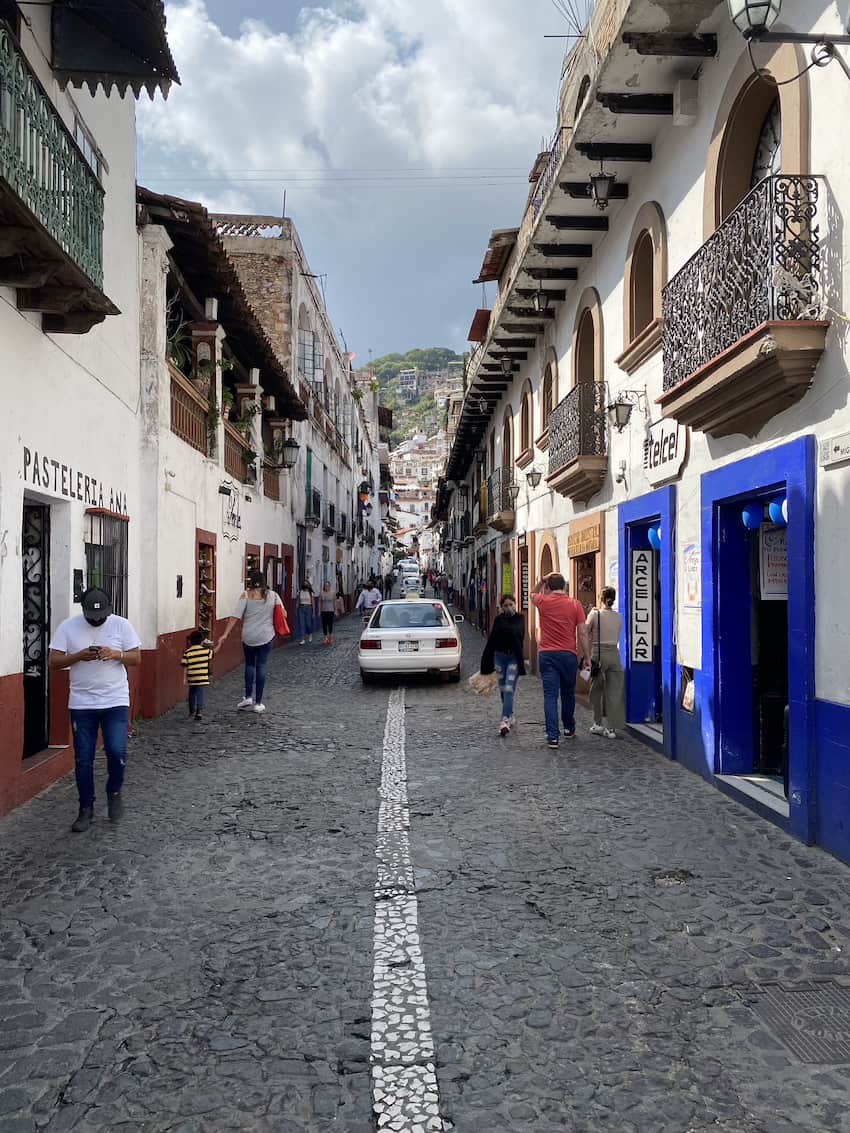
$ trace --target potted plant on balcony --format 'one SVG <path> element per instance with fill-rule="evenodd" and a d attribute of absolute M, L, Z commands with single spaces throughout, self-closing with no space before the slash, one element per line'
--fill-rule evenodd
<path fill-rule="evenodd" d="M 222 419 L 228 421 L 232 414 L 235 400 L 232 390 L 226 386 L 222 390 Z"/>

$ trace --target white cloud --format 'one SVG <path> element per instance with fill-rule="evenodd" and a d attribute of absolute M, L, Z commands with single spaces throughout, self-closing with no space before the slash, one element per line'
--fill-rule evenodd
<path fill-rule="evenodd" d="M 293 35 L 275 32 L 258 20 L 246 20 L 236 37 L 227 37 L 210 18 L 203 0 L 181 0 L 168 6 L 168 35 L 183 81 L 167 101 L 140 105 L 141 179 L 156 189 L 203 200 L 215 209 L 278 212 L 283 187 L 314 269 L 328 273 L 332 318 L 344 323 L 348 339 L 357 341 L 361 353 L 436 343 L 466 324 L 475 300 L 469 288 L 491 228 L 519 223 L 526 190 L 525 177 L 542 138 L 552 132 L 563 42 L 542 37 L 565 29 L 549 0 L 367 0 L 304 10 Z"/>

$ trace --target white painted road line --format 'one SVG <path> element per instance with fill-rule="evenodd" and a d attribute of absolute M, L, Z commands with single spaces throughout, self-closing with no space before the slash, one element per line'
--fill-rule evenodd
<path fill-rule="evenodd" d="M 397 1133 L 442 1133 L 425 969 L 418 933 L 418 913 L 410 851 L 404 718 L 404 689 L 390 694 L 384 739 L 377 840 L 378 869 L 375 891 L 375 910 L 371 1051 L 373 1106 L 379 1129 Z"/>

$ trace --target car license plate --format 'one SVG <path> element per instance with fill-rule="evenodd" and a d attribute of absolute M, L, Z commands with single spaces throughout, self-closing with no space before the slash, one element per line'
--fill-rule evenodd
<path fill-rule="evenodd" d="M 399 642 L 398 647 L 399 652 L 413 652 L 419 650 L 419 641 L 408 641 L 406 642 Z"/>

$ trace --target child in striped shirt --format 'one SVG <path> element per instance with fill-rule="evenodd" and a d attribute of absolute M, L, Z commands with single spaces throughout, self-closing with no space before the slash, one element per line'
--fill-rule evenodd
<path fill-rule="evenodd" d="M 188 685 L 188 702 L 189 716 L 198 721 L 202 720 L 202 710 L 204 706 L 205 690 L 210 683 L 210 670 L 213 654 L 213 650 L 205 640 L 203 631 L 195 630 L 189 636 L 189 647 L 184 651 L 181 662 L 184 667 L 184 686 Z"/>

